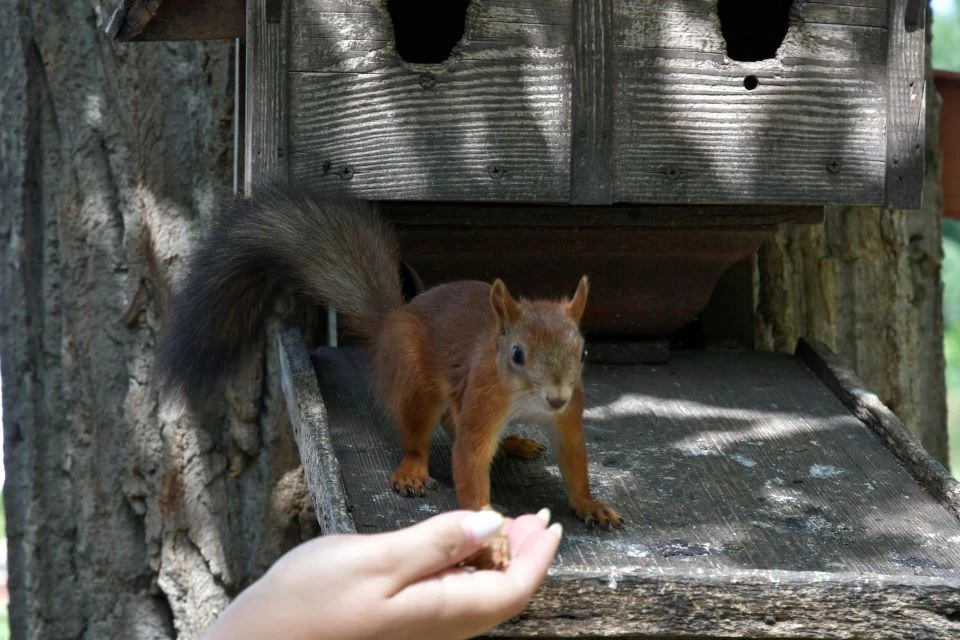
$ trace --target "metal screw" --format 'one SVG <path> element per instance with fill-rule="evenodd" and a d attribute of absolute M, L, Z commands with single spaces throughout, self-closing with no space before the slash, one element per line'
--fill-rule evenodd
<path fill-rule="evenodd" d="M 429 73 L 425 73 L 420 75 L 418 80 L 421 87 L 425 89 L 430 89 L 434 87 L 436 83 L 436 79 L 434 75 Z"/>
<path fill-rule="evenodd" d="M 341 180 L 350 180 L 354 174 L 353 169 L 349 166 L 344 166 L 338 171 L 338 175 Z"/>
<path fill-rule="evenodd" d="M 488 168 L 488 173 L 491 178 L 499 180 L 505 175 L 505 170 L 496 165 L 490 165 Z"/>
<path fill-rule="evenodd" d="M 834 159 L 829 161 L 827 165 L 827 168 L 830 173 L 838 173 L 841 169 L 842 165 L 841 165 L 840 161 Z"/>
<path fill-rule="evenodd" d="M 680 170 L 675 167 L 668 167 L 665 172 L 666 176 L 669 180 L 677 180 L 680 176 Z"/>
<path fill-rule="evenodd" d="M 283 149 L 282 147 L 278 147 L 277 152 L 277 157 L 279 158 L 283 158 Z"/>

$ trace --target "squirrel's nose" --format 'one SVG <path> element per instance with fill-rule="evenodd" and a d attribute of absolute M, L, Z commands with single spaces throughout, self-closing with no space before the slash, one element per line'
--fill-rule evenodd
<path fill-rule="evenodd" d="M 547 401 L 551 408 L 555 410 L 559 410 L 565 406 L 567 402 L 567 398 L 560 396 L 552 396 L 548 397 Z"/>

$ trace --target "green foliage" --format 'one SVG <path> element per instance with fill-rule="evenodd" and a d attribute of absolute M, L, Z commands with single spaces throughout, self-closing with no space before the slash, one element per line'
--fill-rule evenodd
<path fill-rule="evenodd" d="M 951 454 L 950 466 L 954 474 L 960 478 L 960 223 L 952 220 L 943 220 L 943 246 L 944 258 L 942 267 L 943 291 L 944 347 L 948 409 L 948 437 Z M 935 2 L 935 14 L 933 20 L 932 60 L 935 68 L 960 71 L 960 13 L 957 0 Z"/>
<path fill-rule="evenodd" d="M 932 26 L 933 35 L 932 48 L 932 61 L 935 68 L 954 70 L 960 70 L 960 13 L 957 9 L 957 0 L 952 2 L 953 10 L 949 12 L 942 11 L 935 13 Z"/>

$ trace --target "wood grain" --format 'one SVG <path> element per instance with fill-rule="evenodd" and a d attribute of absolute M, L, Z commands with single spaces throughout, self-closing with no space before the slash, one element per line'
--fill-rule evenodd
<path fill-rule="evenodd" d="M 823 344 L 813 341 L 799 340 L 796 352 L 848 409 L 882 438 L 886 445 L 901 461 L 915 478 L 948 509 L 960 519 L 960 482 L 951 475 L 944 466 L 927 453 L 918 440 L 895 414 L 880 401 L 876 394 L 868 390 L 850 366 L 846 364 Z"/>
<path fill-rule="evenodd" d="M 613 82 L 612 40 L 610 34 L 612 26 L 612 0 L 598 0 L 594 2 L 575 2 L 574 34 L 574 58 L 572 80 L 572 117 L 571 188 L 570 199 L 572 204 L 608 204 L 612 202 Z"/>
<path fill-rule="evenodd" d="M 329 429 L 319 425 L 326 425 L 328 416 L 318 387 L 316 375 L 311 364 L 300 330 L 296 328 L 288 328 L 281 331 L 278 337 L 278 353 L 280 361 L 281 384 L 295 438 L 301 457 L 306 481 L 311 490 L 319 523 L 324 535 L 356 532 L 347 510 L 347 502 L 340 474 L 340 466 L 329 437 Z"/>
<path fill-rule="evenodd" d="M 628 520 L 625 530 L 613 533 L 589 531 L 569 516 L 558 471 L 552 459 L 536 461 L 497 460 L 493 472 L 493 502 L 511 516 L 549 506 L 567 532 L 547 581 L 525 613 L 493 634 L 510 637 L 588 635 L 610 637 L 692 635 L 700 637 L 905 639 L 950 637 L 960 632 L 960 524 L 954 514 L 923 488 L 869 427 L 855 417 L 798 357 L 772 353 L 679 351 L 666 366 L 588 365 L 585 375 L 588 403 L 585 418 L 594 492 L 618 507 Z M 390 488 L 386 478 L 400 457 L 396 432 L 369 390 L 364 355 L 348 349 L 320 349 L 312 355 L 328 420 L 306 427 L 326 430 L 339 461 L 350 521 L 359 532 L 396 529 L 455 506 L 449 467 L 449 441 L 439 429 L 432 448 L 431 472 L 442 486 L 424 498 L 400 498 Z M 538 430 L 520 426 L 517 431 L 536 437 Z"/>
<path fill-rule="evenodd" d="M 288 120 L 287 79 L 287 24 L 290 2 L 282 2 L 279 22 L 272 21 L 274 12 L 267 9 L 272 0 L 247 0 L 248 35 L 246 45 L 245 83 L 246 95 L 245 111 L 246 125 L 245 136 L 246 150 L 243 177 L 245 194 L 251 194 L 257 185 L 283 183 L 288 180 Z"/>
<path fill-rule="evenodd" d="M 448 199 L 564 202 L 569 200 L 571 11 L 569 2 L 521 0 L 471 3 L 464 37 L 445 63 L 433 65 L 409 65 L 396 55 L 389 16 L 381 5 L 300 0 L 292 3 L 296 18 L 291 36 L 290 89 L 291 137 L 291 178 L 325 192 L 349 192 L 366 197 L 386 199 Z"/>
<path fill-rule="evenodd" d="M 907 0 L 891 0 L 887 77 L 887 163 L 885 205 L 892 208 L 916 209 L 921 206 L 925 165 L 925 127 L 926 93 L 925 54 L 926 34 L 924 28 L 927 2 L 917 3 Z M 910 5 L 918 6 L 911 16 L 908 11 Z"/>
<path fill-rule="evenodd" d="M 734 62 L 725 57 L 723 39 L 711 3 L 650 2 L 617 2 L 615 6 L 614 56 L 616 61 L 614 165 L 617 169 L 615 201 L 646 200 L 652 202 L 748 202 L 769 203 L 878 202 L 883 199 L 885 154 L 885 29 L 877 25 L 879 2 L 854 9 L 827 3 L 796 3 L 789 30 L 776 59 L 752 63 Z M 755 76 L 759 84 L 753 91 L 744 88 L 745 76 Z M 851 11 L 865 25 L 849 24 Z"/>
<path fill-rule="evenodd" d="M 795 2 L 785 40 L 772 60 L 746 63 L 728 59 L 714 0 L 602 0 L 598 2 L 507 0 L 470 4 L 463 39 L 445 63 L 409 66 L 396 56 L 390 19 L 382 5 L 339 0 L 295 0 L 291 9 L 291 89 L 292 179 L 331 192 L 349 192 L 376 199 L 462 200 L 561 203 L 777 204 L 872 204 L 917 202 L 922 112 L 922 33 L 903 29 L 906 1 Z"/>

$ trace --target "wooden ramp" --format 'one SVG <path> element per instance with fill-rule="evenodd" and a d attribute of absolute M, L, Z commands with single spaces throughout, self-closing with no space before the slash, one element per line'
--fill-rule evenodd
<path fill-rule="evenodd" d="M 876 638 L 960 638 L 960 527 L 956 483 L 919 448 L 900 423 L 827 350 L 802 342 L 797 356 L 748 352 L 677 352 L 666 366 L 589 364 L 585 372 L 587 399 L 586 426 L 594 493 L 614 505 L 626 519 L 626 528 L 613 532 L 589 530 L 570 515 L 557 466 L 549 455 L 536 461 L 498 460 L 493 468 L 493 502 L 510 516 L 549 506 L 566 533 L 548 580 L 524 615 L 496 629 L 494 635 L 512 637 Z M 400 498 L 389 486 L 388 477 L 400 458 L 396 431 L 371 394 L 362 351 L 324 348 L 309 356 L 296 329 L 281 336 L 284 388 L 307 476 L 324 532 L 392 530 L 456 506 L 451 479 L 448 438 L 438 429 L 433 442 L 431 471 L 441 488 L 422 498 Z"/>

